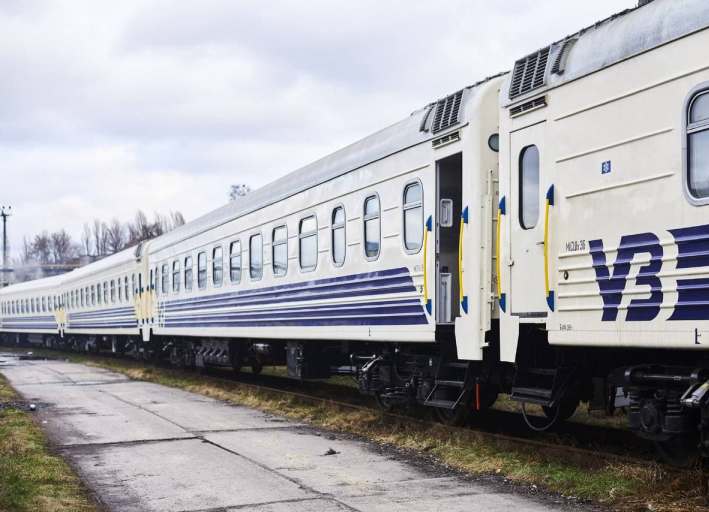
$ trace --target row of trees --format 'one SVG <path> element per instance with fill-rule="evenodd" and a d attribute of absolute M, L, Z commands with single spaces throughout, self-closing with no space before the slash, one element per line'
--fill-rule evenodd
<path fill-rule="evenodd" d="M 160 235 L 184 224 L 185 220 L 181 212 L 173 212 L 168 215 L 156 213 L 151 221 L 143 210 L 137 210 L 133 221 L 122 223 L 117 218 L 108 222 L 96 219 L 91 223 L 84 224 L 80 242 L 76 244 L 69 233 L 64 229 L 51 233 L 45 231 L 30 238 L 24 237 L 21 259 L 24 265 L 35 263 L 44 264 L 69 264 L 84 256 L 90 259 L 99 259 Z"/>

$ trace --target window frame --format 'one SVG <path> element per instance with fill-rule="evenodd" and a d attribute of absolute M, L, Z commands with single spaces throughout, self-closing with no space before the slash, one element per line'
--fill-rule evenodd
<path fill-rule="evenodd" d="M 377 192 L 373 192 L 366 195 L 362 203 L 362 247 L 364 256 L 367 261 L 377 261 L 382 251 L 382 240 L 381 223 L 382 209 L 380 196 Z M 366 248 L 366 222 L 369 220 L 373 220 L 375 217 L 378 221 L 379 227 L 379 244 L 377 254 L 373 256 L 368 256 Z M 365 214 L 367 201 L 372 198 L 376 198 L 378 203 L 378 212 L 376 217 L 372 216 L 367 217 Z"/>
<path fill-rule="evenodd" d="M 198 290 L 206 290 L 208 285 L 209 278 L 208 277 L 208 259 L 206 251 L 201 251 L 197 253 L 197 278 Z M 200 256 L 204 256 L 204 279 L 203 282 L 200 276 L 202 271 L 200 268 Z"/>
<path fill-rule="evenodd" d="M 169 293 L 170 287 L 169 278 L 170 280 L 170 275 L 169 271 L 170 271 L 168 262 L 163 262 L 160 268 L 160 295 L 165 295 Z"/>
<path fill-rule="evenodd" d="M 517 192 L 519 197 L 517 202 L 518 212 L 518 222 L 523 231 L 529 231 L 535 229 L 539 224 L 541 216 L 541 200 L 542 196 L 541 173 L 541 152 L 537 144 L 529 144 L 521 149 L 518 156 L 518 183 Z M 537 192 L 536 197 L 537 209 L 537 213 L 535 221 L 533 225 L 526 225 L 524 221 L 524 185 L 523 174 L 524 170 L 523 161 L 526 153 L 533 148 L 537 151 Z"/>
<path fill-rule="evenodd" d="M 232 240 L 229 244 L 229 279 L 231 284 L 238 284 L 241 282 L 243 261 L 242 260 L 242 250 L 241 239 Z M 238 257 L 239 262 L 238 267 L 234 267 L 234 259 Z M 234 279 L 234 271 L 238 269 L 238 279 Z M 238 245 L 238 254 L 235 254 L 234 247 Z"/>
<path fill-rule="evenodd" d="M 311 213 L 300 218 L 298 222 L 298 260 L 300 272 L 305 273 L 312 272 L 317 269 L 319 257 L 319 232 L 318 219 L 316 213 Z M 315 262 L 313 266 L 304 267 L 302 261 L 302 239 L 313 237 L 315 237 Z M 302 226 L 303 222 L 312 218 L 315 222 L 315 227 L 313 231 L 310 231 L 304 234 L 302 231 Z"/>
<path fill-rule="evenodd" d="M 272 275 L 277 278 L 282 278 L 287 276 L 289 264 L 289 256 L 288 243 L 289 237 L 287 224 L 281 224 L 273 228 L 271 232 L 272 235 L 271 240 L 271 265 Z M 280 246 L 285 244 L 285 264 L 283 273 L 276 273 L 275 258 L 275 252 L 276 246 Z M 283 229 L 285 232 L 285 237 L 277 242 L 276 243 L 275 237 L 276 231 Z"/>
<path fill-rule="evenodd" d="M 172 273 L 172 285 L 171 287 L 172 293 L 177 294 L 180 292 L 181 276 L 181 266 L 180 259 L 178 258 L 173 260 L 171 269 Z"/>
<path fill-rule="evenodd" d="M 116 300 L 116 292 L 115 279 L 111 279 L 110 282 L 110 302 L 111 304 L 115 304 Z"/>
<path fill-rule="evenodd" d="M 422 182 L 418 177 L 405 183 L 402 189 L 402 196 L 401 200 L 402 207 L 401 220 L 402 224 L 401 235 L 401 240 L 403 249 L 406 254 L 414 255 L 420 253 L 423 247 L 423 243 L 425 231 L 424 190 L 425 190 Z M 408 249 L 406 242 L 406 211 L 410 210 L 420 208 L 421 210 L 421 220 L 420 224 L 421 228 L 421 242 L 417 249 Z M 410 187 L 415 185 L 419 185 L 421 192 L 421 200 L 415 203 L 405 203 L 406 192 Z"/>
<path fill-rule="evenodd" d="M 183 287 L 185 292 L 192 292 L 194 283 L 193 258 L 192 254 L 188 254 L 183 259 Z M 186 264 L 189 260 L 189 265 Z M 188 270 L 189 272 L 189 280 L 188 277 Z"/>
<path fill-rule="evenodd" d="M 330 242 L 331 262 L 336 267 L 342 267 L 345 263 L 347 259 L 347 215 L 345 206 L 340 203 L 333 206 L 330 213 Z M 338 263 L 335 259 L 334 244 L 335 229 L 339 229 L 342 228 L 344 235 L 344 256 L 342 262 Z M 344 216 L 343 224 L 335 226 L 334 221 L 335 211 L 341 208 Z"/>
<path fill-rule="evenodd" d="M 264 251 L 263 236 L 261 232 L 250 234 L 249 239 L 248 247 L 249 257 L 249 277 L 251 281 L 259 281 L 263 279 L 264 270 L 263 272 L 264 264 L 263 255 Z M 260 273 L 256 278 L 252 272 L 252 241 L 255 237 L 259 237 L 261 242 L 261 262 Z"/>
<path fill-rule="evenodd" d="M 709 194 L 704 197 L 696 197 L 692 192 L 689 177 L 690 168 L 689 153 L 690 147 L 689 143 L 690 135 L 707 131 L 709 131 L 709 119 L 695 123 L 690 123 L 691 109 L 696 99 L 706 94 L 709 95 L 709 82 L 705 82 L 698 85 L 691 90 L 686 99 L 684 104 L 683 117 L 682 144 L 682 174 L 683 190 L 685 197 L 690 204 L 694 206 L 701 206 L 709 204 Z"/>

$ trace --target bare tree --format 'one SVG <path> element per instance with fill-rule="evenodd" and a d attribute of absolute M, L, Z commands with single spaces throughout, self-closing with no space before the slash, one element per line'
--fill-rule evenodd
<path fill-rule="evenodd" d="M 171 212 L 172 227 L 174 229 L 181 226 L 185 224 L 185 220 L 183 216 L 180 211 L 174 211 L 176 212 Z"/>
<path fill-rule="evenodd" d="M 103 254 L 101 250 L 103 235 L 103 225 L 104 225 L 100 219 L 97 218 L 93 220 L 92 230 L 92 234 L 95 254 L 98 258 Z"/>
<path fill-rule="evenodd" d="M 91 255 L 91 244 L 92 236 L 91 229 L 88 223 L 84 223 L 83 229 L 81 237 L 81 248 L 85 253 L 86 257 Z"/>
<path fill-rule="evenodd" d="M 72 252 L 73 246 L 71 237 L 65 229 L 60 230 L 51 234 L 50 247 L 51 249 L 53 262 L 57 264 L 62 264 L 67 263 L 69 259 L 73 256 Z"/>
<path fill-rule="evenodd" d="M 49 264 L 51 257 L 51 239 L 47 231 L 45 231 L 35 236 L 32 242 L 32 251 L 36 260 L 43 264 Z"/>
<path fill-rule="evenodd" d="M 27 265 L 34 260 L 34 253 L 32 243 L 26 236 L 23 239 L 23 247 L 21 259 L 23 265 Z"/>
<path fill-rule="evenodd" d="M 100 253 L 103 257 L 109 253 L 108 245 L 109 245 L 108 225 L 106 222 L 102 222 L 101 225 L 101 243 L 100 241 L 101 251 Z"/>
<path fill-rule="evenodd" d="M 234 185 L 231 185 L 229 193 L 229 200 L 234 201 L 239 199 L 245 196 L 251 192 L 251 187 L 246 184 L 238 184 Z"/>
<path fill-rule="evenodd" d="M 107 237 L 107 246 L 108 252 L 112 254 L 121 251 L 125 246 L 125 236 L 126 228 L 122 225 L 118 219 L 114 218 L 106 229 Z"/>

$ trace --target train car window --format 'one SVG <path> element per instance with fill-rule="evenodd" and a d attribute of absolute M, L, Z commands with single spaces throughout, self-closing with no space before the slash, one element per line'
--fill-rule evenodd
<path fill-rule="evenodd" d="M 42 301 L 42 312 L 47 312 L 47 306 L 46 297 L 43 296 L 41 299 Z"/>
<path fill-rule="evenodd" d="M 317 226 L 317 220 L 315 216 L 310 216 L 301 220 L 299 226 L 299 253 L 300 269 L 307 272 L 315 269 L 317 265 L 318 249 Z"/>
<path fill-rule="evenodd" d="M 47 298 L 47 311 L 49 312 L 53 312 L 54 310 L 54 302 L 53 302 L 55 298 L 51 296 Z"/>
<path fill-rule="evenodd" d="M 115 280 L 111 280 L 110 283 L 110 300 L 112 304 L 116 302 L 116 293 Z"/>
<path fill-rule="evenodd" d="M 419 252 L 423 243 L 423 192 L 421 182 L 414 182 L 405 186 L 403 197 L 403 208 L 404 246 L 406 251 L 413 254 Z"/>
<path fill-rule="evenodd" d="M 180 260 L 174 260 L 172 266 L 172 289 L 174 293 L 178 293 L 180 289 L 180 276 L 181 272 L 180 265 Z"/>
<path fill-rule="evenodd" d="M 193 277 L 192 260 L 192 256 L 186 256 L 184 262 L 184 289 L 188 292 L 192 290 L 193 284 Z"/>
<path fill-rule="evenodd" d="M 709 90 L 704 90 L 695 95 L 689 102 L 689 111 L 687 117 L 687 134 L 686 179 L 687 189 L 693 199 L 702 200 L 709 198 Z"/>
<path fill-rule="evenodd" d="M 128 276 L 124 276 L 124 293 L 125 301 L 129 303 L 130 298 L 129 287 L 129 283 Z"/>
<path fill-rule="evenodd" d="M 223 282 L 223 250 L 221 246 L 213 247 L 212 256 L 212 281 L 214 286 L 217 287 L 221 286 Z"/>
<path fill-rule="evenodd" d="M 136 283 L 136 275 L 134 272 L 131 276 L 131 284 L 133 292 L 133 294 L 137 294 L 138 292 L 137 286 Z"/>
<path fill-rule="evenodd" d="M 83 307 L 85 303 L 84 291 L 83 287 L 80 291 L 80 307 Z"/>
<path fill-rule="evenodd" d="M 287 245 L 288 239 L 286 226 L 280 226 L 273 229 L 272 236 L 272 269 L 274 276 L 282 276 L 286 275 L 288 266 L 288 247 Z"/>
<path fill-rule="evenodd" d="M 117 280 L 117 300 L 119 303 L 123 302 L 123 294 L 122 279 L 119 277 Z"/>
<path fill-rule="evenodd" d="M 230 279 L 232 283 L 239 283 L 241 279 L 241 245 L 240 240 L 231 242 L 230 247 Z"/>
<path fill-rule="evenodd" d="M 249 243 L 249 275 L 252 280 L 261 280 L 263 273 L 263 242 L 261 233 L 250 236 Z"/>
<path fill-rule="evenodd" d="M 332 257 L 333 263 L 337 266 L 343 265 L 346 257 L 346 218 L 344 206 L 339 206 L 333 209 L 331 223 L 331 237 Z"/>
<path fill-rule="evenodd" d="M 366 198 L 364 202 L 363 216 L 364 226 L 364 248 L 366 259 L 373 260 L 379 257 L 381 243 L 380 236 L 380 203 L 378 195 L 373 195 Z"/>
<path fill-rule="evenodd" d="M 205 252 L 200 252 L 198 255 L 198 273 L 197 277 L 199 290 L 205 289 L 207 284 L 207 257 Z"/>
<path fill-rule="evenodd" d="M 162 266 L 161 279 L 161 294 L 167 294 L 169 290 L 169 271 L 168 264 L 165 262 Z"/>
<path fill-rule="evenodd" d="M 97 292 L 96 287 L 95 285 L 91 285 L 90 290 L 90 295 L 91 299 L 89 305 L 94 307 L 97 303 Z"/>
<path fill-rule="evenodd" d="M 521 152 L 519 160 L 519 207 L 520 223 L 523 229 L 531 229 L 536 226 L 539 218 L 540 206 L 540 186 L 539 182 L 540 164 L 539 152 L 537 146 L 532 145 L 524 148 Z"/>

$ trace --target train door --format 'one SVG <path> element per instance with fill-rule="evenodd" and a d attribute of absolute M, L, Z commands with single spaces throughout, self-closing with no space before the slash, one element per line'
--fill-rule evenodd
<path fill-rule="evenodd" d="M 458 260 L 461 205 L 462 201 L 462 154 L 458 153 L 437 162 L 436 183 L 436 284 L 436 324 L 452 325 L 460 314 L 459 309 L 459 264 Z"/>
<path fill-rule="evenodd" d="M 544 141 L 546 123 L 541 123 L 512 133 L 510 143 L 510 196 L 509 207 L 511 272 L 510 295 L 511 314 L 522 318 L 546 318 L 547 307 L 544 274 L 544 207 L 548 176 L 544 174 L 550 163 L 546 160 Z"/>

